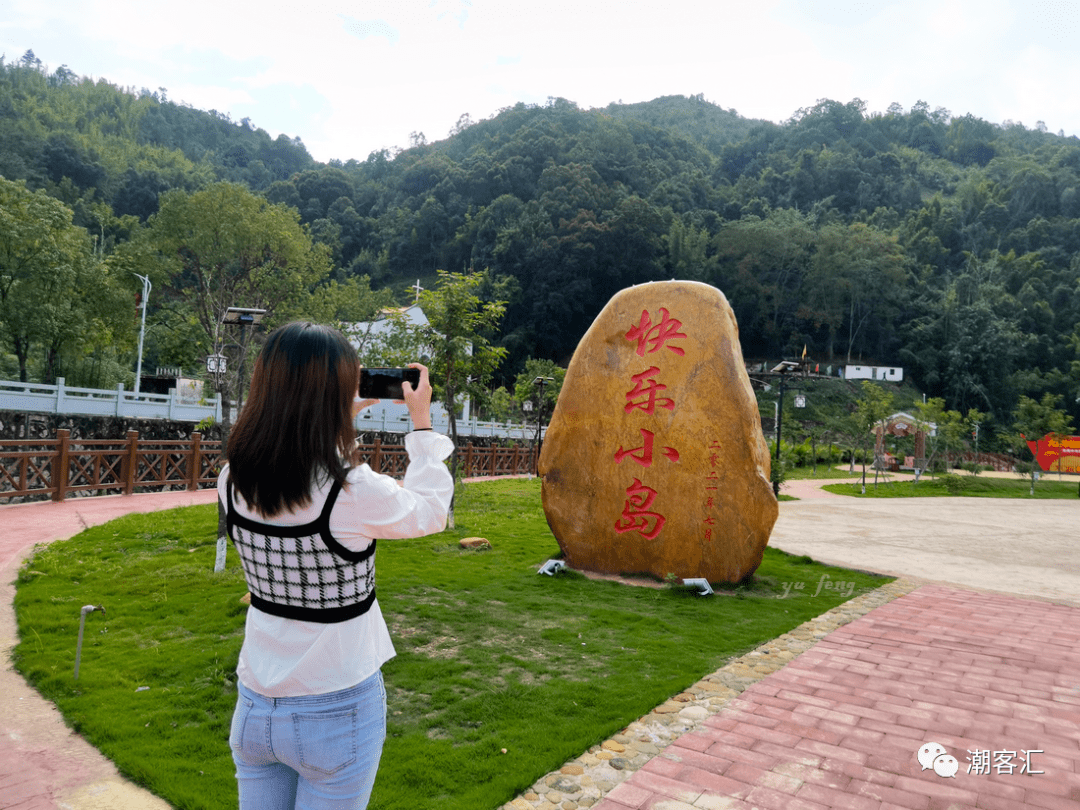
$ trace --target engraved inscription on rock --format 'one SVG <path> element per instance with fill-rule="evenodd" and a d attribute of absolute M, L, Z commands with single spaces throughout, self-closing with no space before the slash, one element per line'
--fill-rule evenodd
<path fill-rule="evenodd" d="M 759 565 L 779 509 L 769 481 L 770 461 L 752 388 L 744 366 L 735 317 L 723 293 L 700 282 L 673 281 L 644 284 L 621 291 L 606 306 L 577 346 L 547 432 L 540 460 L 543 508 L 568 564 L 573 568 L 611 574 L 649 573 L 657 577 L 703 577 L 712 582 L 738 582 L 753 573 Z"/>

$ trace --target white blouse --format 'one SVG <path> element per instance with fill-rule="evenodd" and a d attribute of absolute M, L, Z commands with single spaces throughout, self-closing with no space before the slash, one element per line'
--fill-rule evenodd
<path fill-rule="evenodd" d="M 395 652 L 377 598 L 369 611 L 345 622 L 324 624 L 277 617 L 249 606 L 237 671 L 239 680 L 248 688 L 268 698 L 322 694 L 350 688 L 374 674 Z M 351 469 L 329 517 L 331 535 L 349 550 L 363 551 L 373 539 L 415 538 L 444 530 L 455 483 L 443 461 L 454 449 L 450 438 L 427 430 L 407 434 L 405 444 L 409 460 L 403 484 L 386 475 L 373 472 L 367 464 Z M 237 490 L 234 505 L 238 514 L 273 526 L 303 525 L 319 517 L 332 483 L 328 477 L 313 489 L 310 504 L 293 512 L 283 512 L 269 519 L 249 509 Z M 220 473 L 217 486 L 220 503 L 227 504 L 228 465 Z"/>

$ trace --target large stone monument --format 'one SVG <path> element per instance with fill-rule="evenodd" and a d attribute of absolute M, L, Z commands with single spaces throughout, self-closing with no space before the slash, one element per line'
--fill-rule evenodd
<path fill-rule="evenodd" d="M 706 578 L 712 582 L 737 582 L 751 575 L 759 565 L 779 509 L 770 484 L 770 462 L 755 398 L 743 362 L 735 317 L 723 293 L 699 282 L 674 281 L 644 284 L 621 291 L 607 304 L 576 348 L 546 435 L 539 463 L 544 511 L 569 567 L 605 573 Z"/>

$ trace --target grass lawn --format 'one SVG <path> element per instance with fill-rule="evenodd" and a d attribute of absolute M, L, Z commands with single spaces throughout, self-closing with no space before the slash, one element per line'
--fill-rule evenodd
<path fill-rule="evenodd" d="M 916 483 L 913 479 L 893 480 L 888 483 L 879 482 L 875 490 L 872 475 L 867 477 L 865 496 L 861 494 L 861 480 L 850 483 L 831 484 L 823 486 L 824 490 L 837 494 L 870 498 L 925 497 L 946 497 L 951 496 L 1036 499 L 1078 499 L 1077 479 L 1066 479 L 1062 481 L 1043 479 L 1035 483 L 1032 496 L 1030 479 L 977 476 L 966 474 L 940 474 L 935 477 L 924 477 Z"/>
<path fill-rule="evenodd" d="M 815 470 L 812 466 L 787 467 L 787 480 L 808 480 L 854 478 L 861 475 L 861 468 L 857 464 L 855 473 L 850 472 L 847 464 L 836 466 L 830 466 L 820 462 Z"/>
<path fill-rule="evenodd" d="M 371 807 L 375 810 L 484 810 L 507 802 L 540 777 L 597 744 L 725 662 L 889 579 L 824 566 L 770 548 L 752 583 L 724 587 L 709 599 L 680 588 L 645 588 L 595 581 L 571 572 L 539 577 L 536 567 L 559 552 L 541 510 L 538 480 L 502 480 L 462 486 L 459 492 L 456 530 L 425 538 L 381 543 L 377 556 L 379 600 L 399 654 L 384 668 L 389 702 L 389 733 Z M 233 549 L 225 573 L 213 574 L 216 511 L 209 505 L 118 519 L 38 550 L 20 572 L 15 600 L 20 640 L 15 665 L 45 696 L 56 702 L 68 722 L 115 762 L 123 773 L 180 808 L 235 808 L 235 781 L 226 738 L 236 697 L 234 670 L 243 634 L 245 584 Z M 102 603 L 108 612 L 88 615 L 79 680 L 72 680 L 80 607 Z M 456 541 L 477 534 L 492 541 L 491 551 L 462 551 Z M 823 573 L 854 588 L 813 594 Z"/>

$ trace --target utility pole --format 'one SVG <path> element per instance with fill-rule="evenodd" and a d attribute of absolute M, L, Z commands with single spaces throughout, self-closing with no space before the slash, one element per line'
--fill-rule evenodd
<path fill-rule="evenodd" d="M 135 394 L 139 395 L 141 391 L 141 377 L 147 303 L 149 294 L 152 288 L 151 282 L 148 277 L 135 273 L 131 273 L 143 281 L 143 288 L 141 304 L 141 325 L 138 346 L 138 353 L 135 388 Z"/>

